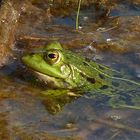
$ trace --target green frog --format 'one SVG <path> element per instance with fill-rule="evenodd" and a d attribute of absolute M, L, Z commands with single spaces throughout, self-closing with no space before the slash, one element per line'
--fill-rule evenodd
<path fill-rule="evenodd" d="M 59 42 L 54 42 L 48 45 L 49 46 L 44 47 L 42 52 L 27 54 L 22 57 L 22 61 L 40 80 L 47 84 L 47 87 L 50 87 L 54 89 L 60 89 L 58 90 L 54 90 L 53 95 L 57 94 L 61 94 L 60 90 L 73 91 L 77 91 L 78 93 L 87 92 L 89 96 L 87 97 L 92 98 L 90 97 L 94 98 L 97 96 L 104 97 L 102 96 L 107 96 L 109 100 L 108 99 L 108 104 L 114 107 L 127 107 L 131 108 L 140 109 L 139 105 L 140 99 L 140 83 L 130 80 L 125 76 L 119 72 L 108 67 L 93 61 L 88 60 L 69 50 L 63 48 Z M 127 99 L 131 99 L 131 103 L 126 104 L 128 103 Z M 58 91 L 60 92 L 55 92 Z"/>

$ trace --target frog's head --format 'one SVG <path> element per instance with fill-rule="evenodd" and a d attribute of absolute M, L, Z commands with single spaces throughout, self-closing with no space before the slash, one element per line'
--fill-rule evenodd
<path fill-rule="evenodd" d="M 55 42 L 50 44 L 46 47 L 45 47 L 43 52 L 41 53 L 28 54 L 22 57 L 22 62 L 37 75 L 37 77 L 45 82 L 52 87 L 63 88 L 68 88 L 70 89 L 75 87 L 79 84 L 80 76 L 77 71 L 74 67 L 72 63 L 74 63 L 70 60 L 71 58 L 69 57 L 74 57 L 70 54 L 69 53 L 68 58 L 65 51 L 58 42 Z"/>

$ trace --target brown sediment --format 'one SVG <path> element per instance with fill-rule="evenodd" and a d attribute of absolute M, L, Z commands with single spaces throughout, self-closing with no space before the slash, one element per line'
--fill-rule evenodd
<path fill-rule="evenodd" d="M 21 14 L 23 4 L 25 1 L 23 0 L 19 2 L 18 0 L 6 0 L 1 2 L 0 13 L 0 66 L 4 65 L 8 60 L 9 57 L 12 56 L 12 52 L 11 49 L 13 45 L 15 40 L 15 36 L 16 28 L 18 24 L 18 20 L 20 16 L 20 12 Z"/>

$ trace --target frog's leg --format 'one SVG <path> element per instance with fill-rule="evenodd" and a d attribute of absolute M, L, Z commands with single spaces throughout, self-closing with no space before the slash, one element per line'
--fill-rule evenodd
<path fill-rule="evenodd" d="M 50 114 L 55 114 L 61 111 L 62 111 L 62 110 L 65 105 L 66 104 L 71 102 L 80 96 L 81 96 L 81 95 L 66 89 L 52 89 L 54 90 L 49 90 L 43 91 L 41 92 L 40 97 L 42 101 L 42 103 Z"/>
<path fill-rule="evenodd" d="M 109 99 L 108 104 L 110 106 L 114 108 L 125 108 L 136 109 L 140 109 L 140 91 L 136 90 L 131 90 L 133 91 L 125 92 L 124 94 L 124 92 L 116 94 L 116 96 L 113 96 Z"/>
<path fill-rule="evenodd" d="M 114 92 L 113 89 L 109 88 L 105 90 L 102 90 L 98 89 L 94 91 L 88 92 L 88 94 L 84 94 L 83 97 L 90 99 L 96 100 L 100 99 L 101 101 L 105 99 L 106 99 L 104 103 L 103 101 L 102 104 L 109 106 L 113 108 L 125 108 L 136 109 L 140 109 L 140 89 L 127 91 L 126 89 L 126 91 L 118 89 L 114 89 Z"/>

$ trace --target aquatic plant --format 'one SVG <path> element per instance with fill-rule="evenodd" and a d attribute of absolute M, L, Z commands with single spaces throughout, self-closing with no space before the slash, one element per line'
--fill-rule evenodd
<path fill-rule="evenodd" d="M 81 2 L 83 0 L 79 0 L 78 3 L 78 5 L 76 17 L 75 27 L 77 31 L 79 28 L 79 16 L 80 12 Z"/>

